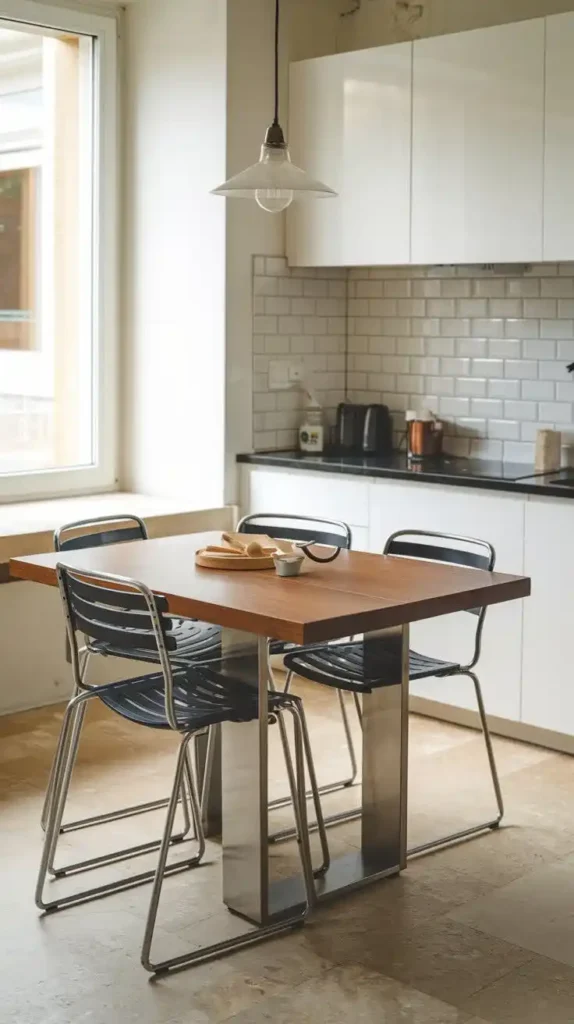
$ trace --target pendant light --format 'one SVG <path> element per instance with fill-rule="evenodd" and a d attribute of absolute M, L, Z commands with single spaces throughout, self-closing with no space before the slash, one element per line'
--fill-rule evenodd
<path fill-rule="evenodd" d="M 212 194 L 232 198 L 254 198 L 260 207 L 270 213 L 279 213 L 286 209 L 294 200 L 308 198 L 333 198 L 338 194 L 326 185 L 310 176 L 292 163 L 285 137 L 279 122 L 279 38 L 280 0 L 275 0 L 275 101 L 273 122 L 267 131 L 259 161 L 212 191 Z"/>

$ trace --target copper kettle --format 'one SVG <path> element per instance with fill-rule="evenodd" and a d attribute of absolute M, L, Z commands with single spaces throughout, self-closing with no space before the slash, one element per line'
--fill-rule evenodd
<path fill-rule="evenodd" d="M 417 418 L 415 412 L 407 413 L 407 444 L 408 458 L 415 461 L 442 455 L 443 441 L 443 424 L 429 412 L 425 411 Z"/>

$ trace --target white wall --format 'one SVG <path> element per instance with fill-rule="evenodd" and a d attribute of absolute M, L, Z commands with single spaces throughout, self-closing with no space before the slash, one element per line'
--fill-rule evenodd
<path fill-rule="evenodd" d="M 125 249 L 123 356 L 124 480 L 126 487 L 156 495 L 182 497 L 195 509 L 221 505 L 223 496 L 225 301 L 225 203 L 208 194 L 225 176 L 227 0 L 142 0 L 126 10 L 125 175 L 124 185 Z"/>
<path fill-rule="evenodd" d="M 411 10 L 407 10 L 395 0 L 362 0 L 360 10 L 356 13 L 341 19 L 337 39 L 337 50 L 342 51 L 376 46 L 409 39 L 444 34 L 558 13 L 574 9 L 573 0 L 409 0 Z M 353 0 L 348 0 L 347 11 L 354 6 Z M 419 6 L 423 10 L 419 18 Z"/>

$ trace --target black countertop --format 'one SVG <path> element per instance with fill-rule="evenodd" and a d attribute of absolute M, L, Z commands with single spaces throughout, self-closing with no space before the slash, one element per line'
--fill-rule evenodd
<path fill-rule="evenodd" d="M 395 453 L 389 456 L 364 456 L 330 454 L 318 455 L 309 455 L 295 451 L 276 451 L 250 454 L 239 454 L 236 462 L 265 466 L 368 477 L 407 480 L 414 479 L 420 482 L 441 484 L 565 498 L 574 498 L 574 468 L 550 474 L 535 474 L 534 468 L 524 463 L 506 463 L 486 460 L 446 457 L 409 463 L 404 453 Z M 558 481 L 572 481 L 566 485 Z"/>

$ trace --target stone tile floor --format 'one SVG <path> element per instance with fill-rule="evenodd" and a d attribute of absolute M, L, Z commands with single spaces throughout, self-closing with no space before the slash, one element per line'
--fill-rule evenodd
<path fill-rule="evenodd" d="M 154 981 L 139 966 L 139 950 L 148 894 L 146 886 L 42 918 L 33 905 L 33 890 L 42 837 L 38 822 L 45 782 L 62 710 L 51 708 L 0 719 L 0 1024 L 244 1024 L 306 1024 L 349 1024 L 573 1024 L 574 1020 L 574 759 L 507 740 L 495 740 L 507 807 L 504 827 L 470 842 L 411 861 L 406 873 L 320 909 L 302 930 L 223 960 Z M 415 716 L 411 720 L 410 844 L 489 817 L 493 805 L 481 736 L 474 732 Z M 173 760 L 173 738 L 129 726 L 96 707 L 87 721 L 69 812 L 79 815 L 167 793 Z M 209 843 L 205 866 L 166 881 L 157 934 L 158 953 L 168 955 L 236 932 L 244 926 L 221 907 L 217 844 Z M 344 741 L 333 693 L 303 688 L 321 780 L 339 778 L 346 770 Z M 161 812 L 67 836 L 60 850 L 61 859 L 94 854 L 113 844 L 144 841 L 161 829 Z M 280 876 L 298 870 L 294 844 L 281 844 L 270 848 L 273 875 Z M 329 831 L 333 855 L 359 846 L 358 824 L 352 823 Z M 270 772 L 272 794 L 283 792 L 286 786 L 274 736 Z M 359 799 L 356 787 L 325 798 L 329 811 L 350 805 Z M 273 813 L 278 824 L 289 819 L 288 811 Z M 93 873 L 104 882 L 112 868 Z M 127 873 L 133 862 L 112 869 Z"/>

